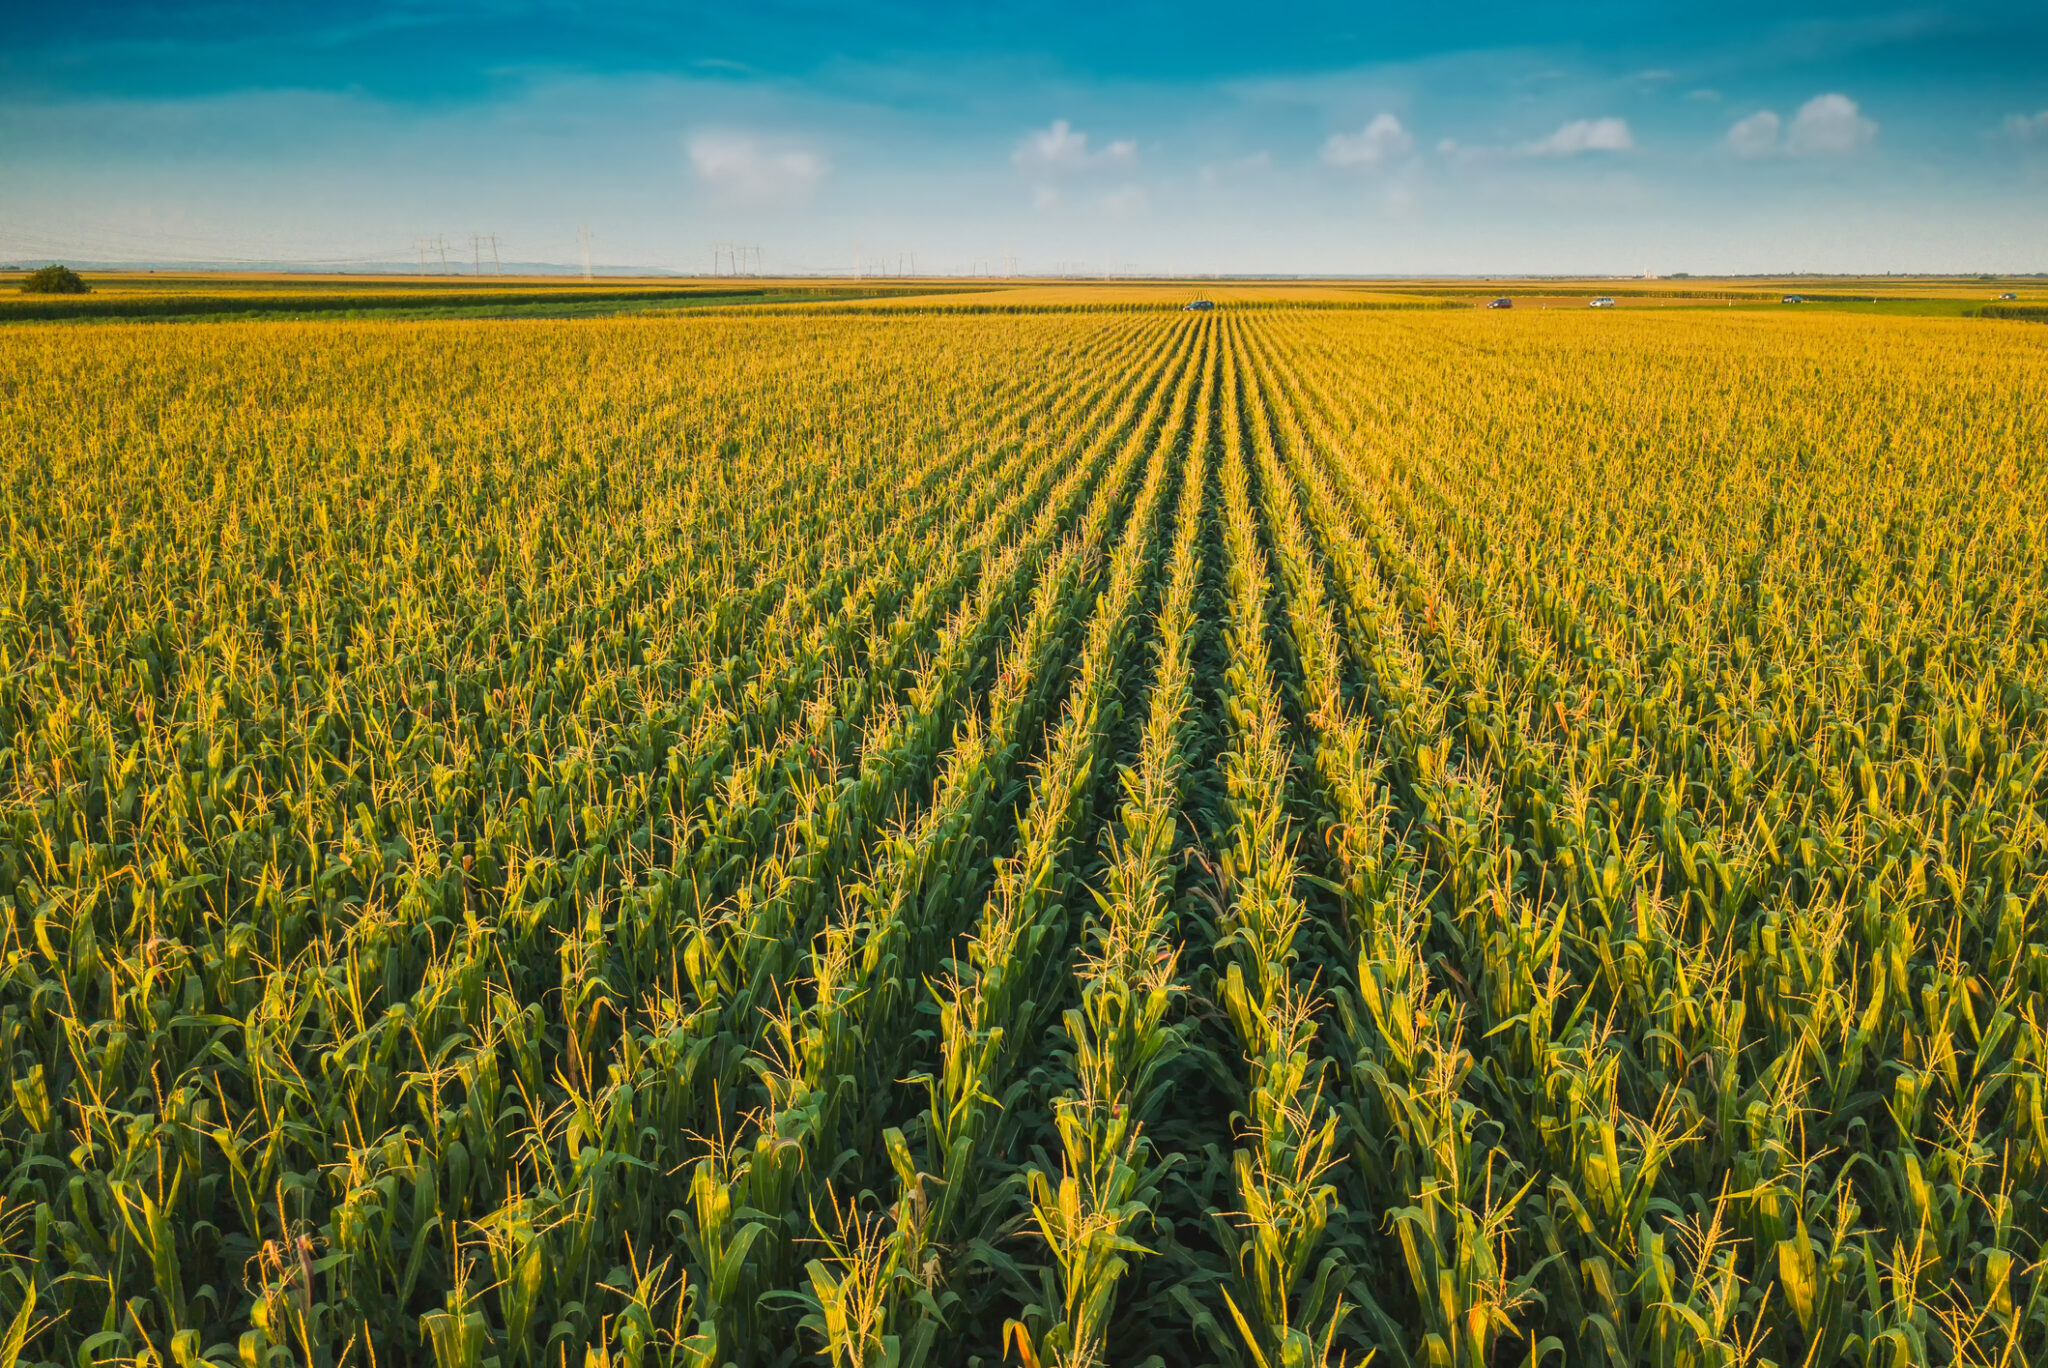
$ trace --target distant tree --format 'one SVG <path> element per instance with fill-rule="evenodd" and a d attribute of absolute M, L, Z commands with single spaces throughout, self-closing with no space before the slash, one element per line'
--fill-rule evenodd
<path fill-rule="evenodd" d="M 77 273 L 68 267 L 60 264 L 52 264 L 34 271 L 23 281 L 21 288 L 24 293 L 55 294 L 83 294 L 89 292 L 89 287 Z"/>

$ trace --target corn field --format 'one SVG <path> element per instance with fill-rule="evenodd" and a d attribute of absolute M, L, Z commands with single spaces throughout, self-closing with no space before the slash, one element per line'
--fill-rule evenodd
<path fill-rule="evenodd" d="M 1202 315 L 1154 311 L 32 327 L 0 330 L 0 1069 L 0 1364 L 483 1368 L 1064 1366 L 2041 1365 L 2048 1351 L 2048 349 L 2026 325 L 1831 315 L 1408 313 L 1245 305 Z"/>

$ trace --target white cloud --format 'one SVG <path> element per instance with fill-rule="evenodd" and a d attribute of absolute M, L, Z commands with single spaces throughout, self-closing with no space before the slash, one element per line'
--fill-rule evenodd
<path fill-rule="evenodd" d="M 1329 165 L 1350 168 L 1376 168 L 1395 158 L 1406 155 L 1414 146 L 1412 135 L 1392 113 L 1377 114 L 1360 132 L 1332 134 L 1323 145 L 1320 158 Z"/>
<path fill-rule="evenodd" d="M 753 206 L 787 205 L 801 201 L 829 171 L 829 165 L 817 154 L 797 147 L 772 147 L 745 133 L 712 131 L 692 135 L 688 145 L 689 160 L 699 179 L 720 197 L 732 203 Z"/>
<path fill-rule="evenodd" d="M 1534 155 L 1567 156 L 1596 151 L 1611 152 L 1630 150 L 1635 146 L 1626 120 L 1614 116 L 1568 122 L 1546 137 L 1528 146 L 1526 150 Z"/>
<path fill-rule="evenodd" d="M 1856 101 L 1838 93 L 1826 93 L 1805 102 L 1788 124 L 1773 110 L 1762 110 L 1731 125 L 1725 139 L 1728 148 L 1741 157 L 1758 158 L 1782 153 L 1795 156 L 1837 156 L 1852 153 L 1875 137 L 1879 125 L 1862 115 Z"/>
<path fill-rule="evenodd" d="M 1064 166 L 1084 162 L 1087 156 L 1087 135 L 1074 131 L 1066 119 L 1054 120 L 1049 128 L 1027 135 L 1014 151 L 1012 161 L 1019 165 Z"/>
<path fill-rule="evenodd" d="M 1088 134 L 1074 129 L 1067 119 L 1057 119 L 1047 128 L 1030 133 L 1014 148 L 1012 163 L 1027 170 L 1066 172 L 1128 167 L 1136 163 L 1137 142 L 1127 139 L 1112 141 L 1099 150 L 1090 150 Z"/>
<path fill-rule="evenodd" d="M 1815 97 L 1802 106 L 1791 122 L 1786 134 L 1785 150 L 1794 155 L 1841 155 L 1852 153 L 1875 137 L 1878 125 L 1862 115 L 1855 101 L 1839 93 L 1827 93 Z"/>
<path fill-rule="evenodd" d="M 1777 150 L 1782 121 L 1775 111 L 1762 110 L 1739 121 L 1730 127 L 1726 136 L 1726 145 L 1740 157 L 1758 157 L 1770 155 Z"/>
<path fill-rule="evenodd" d="M 2048 142 L 2048 109 L 2044 109 L 2033 115 L 2014 114 L 2007 116 L 2002 124 L 2008 136 L 2023 143 Z"/>

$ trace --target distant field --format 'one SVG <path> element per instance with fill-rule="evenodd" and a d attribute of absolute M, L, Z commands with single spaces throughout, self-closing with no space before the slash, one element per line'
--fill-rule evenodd
<path fill-rule="evenodd" d="M 67 296 L 26 295 L 9 289 L 6 276 L 0 274 L 0 322 L 13 321 L 365 317 L 385 319 L 596 316 L 655 310 L 870 299 L 933 293 L 929 285 L 710 280 L 569 282 L 543 278 L 509 282 L 496 279 L 319 278 L 207 276 L 171 277 L 132 274 L 89 278 L 92 294 Z M 941 287 L 957 294 L 959 285 Z"/>
<path fill-rule="evenodd" d="M 112 312 L 0 328 L 0 1331 L 0 1366 L 603 1368 L 1025 1364 L 1838 1366 L 2048 1364 L 2048 330 L 1938 314 L 1985 291 L 1794 307 L 1546 281 L 1502 314 L 1445 284 L 842 282 L 507 284 L 113 280 L 88 297 Z"/>
<path fill-rule="evenodd" d="M 1223 304 L 1287 307 L 1421 308 L 1478 307 L 1503 294 L 1523 309 L 1583 308 L 1595 296 L 1613 297 L 1617 308 L 1776 308 L 1952 317 L 1997 316 L 2039 318 L 2048 307 L 2048 281 L 1992 282 L 1935 279 L 1738 281 L 1684 280 L 1556 281 L 1236 281 L 844 280 L 745 278 L 517 278 L 461 275 L 331 276 L 216 273 L 88 273 L 93 293 L 86 296 L 26 296 L 15 289 L 18 276 L 0 271 L 0 322 L 342 317 L 399 319 L 589 317 L 705 308 L 800 307 L 1001 312 L 1173 308 L 1199 296 Z M 1807 302 L 1795 307 L 1779 303 L 1786 293 L 1802 293 Z M 2019 296 L 2013 304 L 1995 301 L 2007 290 Z"/>

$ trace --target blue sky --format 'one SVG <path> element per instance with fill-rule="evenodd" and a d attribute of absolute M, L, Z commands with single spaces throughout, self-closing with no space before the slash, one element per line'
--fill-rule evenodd
<path fill-rule="evenodd" d="M 932 270 L 1136 270 L 1303 273 L 2048 270 L 2048 5 L 2000 0 L 1905 8 L 1783 0 L 1779 3 L 1403 6 L 1101 3 L 612 5 L 431 0 L 353 5 L 229 0 L 183 6 L 77 0 L 9 14 L 0 39 L 0 259 L 389 260 L 414 256 L 418 239 L 445 239 L 451 261 L 472 259 L 471 234 L 494 234 L 505 260 L 575 262 L 584 224 L 598 264 L 706 270 L 716 241 L 758 243 L 766 270 L 847 270 L 855 261 Z"/>

